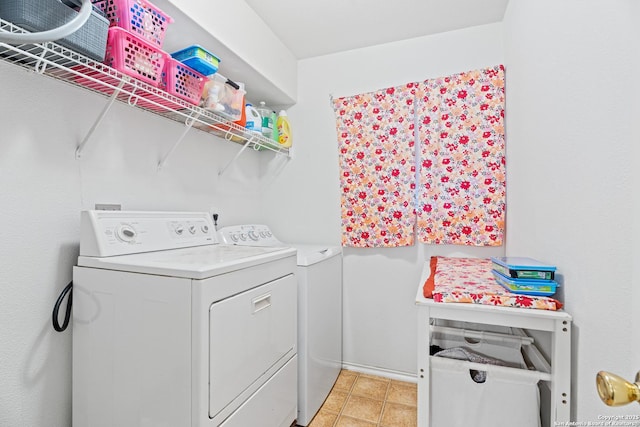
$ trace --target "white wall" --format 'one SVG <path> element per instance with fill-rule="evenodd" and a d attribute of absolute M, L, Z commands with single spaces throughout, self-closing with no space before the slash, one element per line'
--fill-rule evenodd
<path fill-rule="evenodd" d="M 329 96 L 341 97 L 502 63 L 503 59 L 502 24 L 494 24 L 299 61 L 298 103 L 289 110 L 293 128 L 294 159 L 277 177 L 266 193 L 265 206 L 269 207 L 267 217 L 278 236 L 287 241 L 340 243 L 340 203 L 337 142 L 334 116 Z M 416 315 L 414 303 L 423 261 L 433 255 L 457 255 L 492 256 L 502 254 L 504 248 L 473 248 L 449 246 L 427 246 L 419 244 L 413 247 L 378 249 L 344 248 L 344 362 L 349 365 L 380 369 L 403 374 L 416 375 Z"/>
<path fill-rule="evenodd" d="M 124 209 L 208 210 L 212 206 L 222 207 L 221 223 L 249 222 L 260 218 L 259 187 L 264 178 L 260 170 L 260 156 L 269 157 L 268 153 L 245 152 L 222 178 L 218 178 L 218 169 L 227 163 L 241 146 L 193 130 L 177 149 L 161 173 L 156 170 L 157 163 L 182 133 L 182 125 L 119 104 L 115 105 L 87 147 L 81 160 L 74 159 L 76 147 L 105 103 L 102 97 L 32 73 L 0 61 L 0 302 L 0 426 L 41 427 L 67 427 L 71 425 L 71 329 L 59 334 L 51 328 L 51 312 L 58 294 L 70 280 L 78 252 L 80 210 L 93 207 L 97 203 L 121 203 Z"/>
<path fill-rule="evenodd" d="M 612 410 L 599 401 L 595 386 L 595 375 L 600 370 L 610 370 L 631 380 L 640 366 L 637 350 L 639 337 L 634 319 L 638 305 L 638 234 L 638 178 L 636 161 L 638 153 L 638 74 L 638 31 L 634 30 L 640 17 L 634 1 L 558 0 L 528 1 L 512 0 L 505 16 L 505 61 L 507 65 L 507 142 L 508 222 L 507 255 L 524 254 L 558 264 L 567 311 L 574 316 L 573 357 L 573 408 L 576 421 L 598 421 L 598 414 L 639 414 L 637 404 Z"/>
<path fill-rule="evenodd" d="M 208 0 L 157 0 L 152 3 L 174 19 L 174 23 L 168 27 L 163 49 L 168 52 L 173 52 L 187 47 L 195 41 L 218 56 L 221 59 L 219 73 L 238 82 L 246 83 L 247 99 L 256 104 L 261 100 L 277 104 L 290 105 L 295 103 L 297 84 L 297 59 L 248 4 L 243 0 L 212 2 Z"/>

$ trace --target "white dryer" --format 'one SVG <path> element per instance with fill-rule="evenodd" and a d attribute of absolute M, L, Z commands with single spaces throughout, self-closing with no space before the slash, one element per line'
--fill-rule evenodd
<path fill-rule="evenodd" d="M 340 246 L 284 243 L 277 239 L 266 225 L 251 224 L 225 227 L 217 231 L 222 242 L 247 247 L 283 247 L 290 246 L 297 249 L 298 305 L 298 425 L 307 426 L 320 408 L 331 390 L 340 372 L 342 365 L 342 251 Z"/>
<path fill-rule="evenodd" d="M 207 213 L 88 211 L 82 213 L 80 254 L 73 278 L 73 426 L 230 427 L 264 426 L 289 427 L 296 418 L 297 352 L 297 314 L 295 308 L 297 293 L 295 248 L 242 247 L 219 244 L 211 219 Z"/>

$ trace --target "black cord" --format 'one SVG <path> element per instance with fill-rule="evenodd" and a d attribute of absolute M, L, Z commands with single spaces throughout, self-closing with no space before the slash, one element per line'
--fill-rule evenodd
<path fill-rule="evenodd" d="M 59 296 L 55 304 L 52 315 L 52 320 L 53 328 L 58 332 L 63 332 L 68 326 L 70 319 L 71 315 L 72 299 L 72 292 L 73 282 L 71 281 L 63 290 Z M 64 299 L 67 294 L 69 294 L 67 302 L 65 317 L 61 327 L 58 321 L 58 316 L 60 307 Z"/>

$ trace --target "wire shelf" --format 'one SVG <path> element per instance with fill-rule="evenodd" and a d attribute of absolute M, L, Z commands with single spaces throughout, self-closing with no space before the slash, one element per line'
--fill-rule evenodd
<path fill-rule="evenodd" d="M 49 77 L 53 78 L 129 105 L 186 125 L 227 140 L 258 150 L 270 151 L 289 157 L 289 149 L 281 147 L 275 142 L 257 133 L 248 131 L 244 128 L 210 111 L 191 104 L 161 89 L 126 75 L 104 64 L 95 61 L 74 51 L 52 42 L 33 44 L 10 45 L 0 41 L 0 60 L 7 62 Z M 0 31 L 15 33 L 29 33 L 19 27 L 7 21 L 0 19 Z M 160 167 L 165 163 L 167 155 L 162 161 Z"/>

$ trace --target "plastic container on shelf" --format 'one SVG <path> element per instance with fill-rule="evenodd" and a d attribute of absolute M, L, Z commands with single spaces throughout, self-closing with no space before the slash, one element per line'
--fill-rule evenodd
<path fill-rule="evenodd" d="M 245 128 L 249 131 L 261 134 L 262 133 L 262 129 L 261 125 L 262 121 L 262 117 L 258 111 L 250 102 L 245 105 L 246 117 L 246 121 Z"/>
<path fill-rule="evenodd" d="M 240 118 L 231 122 L 236 126 L 222 123 L 211 124 L 207 130 L 219 136 L 231 141 L 242 144 L 246 141 L 244 137 L 244 132 L 238 128 L 245 129 L 246 121 L 246 109 L 243 107 Z M 244 83 L 238 82 L 237 83 L 244 94 Z M 243 105 L 245 104 L 243 94 Z"/>
<path fill-rule="evenodd" d="M 162 47 L 168 25 L 173 22 L 173 19 L 153 4 L 145 0 L 92 0 L 93 4 L 101 10 L 110 21 L 111 25 L 121 27 L 131 32 L 148 41 L 158 47 Z"/>
<path fill-rule="evenodd" d="M 245 92 L 238 84 L 217 73 L 216 73 L 205 82 L 205 86 L 203 92 L 203 108 L 213 112 L 221 116 L 230 121 L 236 121 L 241 119 Z"/>
<path fill-rule="evenodd" d="M 206 77 L 183 63 L 179 61 L 169 57 L 166 61 L 164 70 L 162 74 L 162 81 L 161 88 L 167 92 L 180 98 L 194 105 L 199 105 L 206 80 Z"/>
<path fill-rule="evenodd" d="M 168 55 L 156 46 L 120 27 L 110 27 L 108 35 L 106 53 L 104 62 L 116 70 L 154 86 L 160 86 L 162 79 L 162 74 Z"/>
<path fill-rule="evenodd" d="M 221 86 L 219 85 L 205 83 L 205 88 L 202 95 L 203 99 L 202 107 L 210 111 L 216 112 L 220 112 L 224 111 L 224 107 L 220 101 L 221 91 Z"/>
<path fill-rule="evenodd" d="M 275 124 L 273 116 L 271 109 L 267 107 L 265 102 L 261 101 L 256 109 L 260 113 L 262 120 L 261 125 L 261 129 L 262 135 L 269 139 L 272 138 L 274 128 Z"/>
<path fill-rule="evenodd" d="M 285 148 L 291 147 L 292 143 L 291 127 L 285 110 L 281 110 L 279 114 L 276 122 L 278 134 L 278 141 L 281 146 Z"/>
<path fill-rule="evenodd" d="M 219 66 L 220 60 L 217 56 L 198 45 L 194 45 L 170 54 L 173 58 L 183 63 L 202 74 L 208 76 L 215 74 L 217 71 Z"/>

